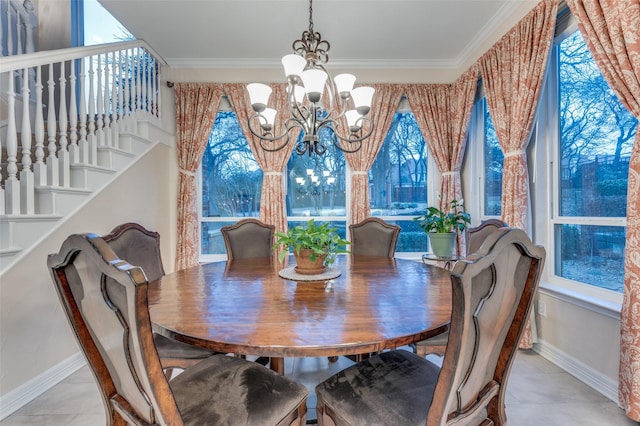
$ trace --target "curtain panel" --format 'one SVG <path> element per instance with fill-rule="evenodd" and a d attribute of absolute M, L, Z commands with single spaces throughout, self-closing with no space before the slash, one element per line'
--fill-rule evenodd
<path fill-rule="evenodd" d="M 195 174 L 200 163 L 212 129 L 222 96 L 222 85 L 213 83 L 202 84 L 196 83 L 176 83 L 175 90 L 177 150 L 179 172 L 178 177 L 177 224 L 177 240 L 175 269 L 178 270 L 197 265 L 199 261 L 199 248 L 197 198 L 197 191 L 195 179 Z"/>
<path fill-rule="evenodd" d="M 554 33 L 557 10 L 557 0 L 543 0 L 483 56 L 479 61 L 488 107 L 504 157 L 502 199 L 502 219 L 512 227 L 529 230 L 529 191 L 528 168 L 525 151 L 528 143 L 548 61 L 548 57 Z M 520 343 L 521 348 L 531 348 L 535 337 L 528 323 Z"/>
<path fill-rule="evenodd" d="M 249 95 L 245 84 L 232 83 L 224 85 L 224 89 L 237 116 L 241 128 L 249 143 L 250 148 L 259 166 L 263 172 L 263 177 L 260 206 L 260 220 L 265 223 L 275 225 L 275 232 L 287 232 L 287 217 L 284 188 L 285 169 L 299 135 L 300 130 L 292 130 L 289 134 L 290 141 L 283 149 L 276 151 L 265 151 L 260 144 L 260 139 L 252 134 L 249 128 L 248 119 L 254 112 L 251 106 Z M 286 84 L 272 84 L 272 97 L 275 101 L 274 108 L 282 114 L 288 111 L 288 102 L 286 88 Z M 281 135 L 285 129 L 284 120 L 280 119 L 274 123 L 274 135 Z M 284 140 L 273 142 L 264 141 L 265 146 L 282 144 Z M 275 252 L 273 258 L 278 258 Z"/>
<path fill-rule="evenodd" d="M 354 153 L 345 153 L 345 158 L 352 170 L 351 183 L 351 198 L 349 223 L 353 224 L 358 223 L 370 216 L 369 181 L 368 173 L 373 164 L 389 130 L 403 93 L 403 86 L 393 84 L 373 84 L 372 86 L 375 90 L 371 112 L 374 128 L 373 132 L 369 138 L 363 141 L 361 149 Z"/>
<path fill-rule="evenodd" d="M 567 4 L 577 20 L 579 28 L 593 57 L 609 85 L 623 104 L 636 118 L 640 119 L 640 0 L 567 0 Z M 640 308 L 640 196 L 640 131 L 637 131 L 631 155 L 628 178 L 626 232 L 624 289 L 621 316 L 621 340 L 619 370 L 619 401 L 629 418 L 640 422 L 640 319 L 638 315 Z"/>
<path fill-rule="evenodd" d="M 452 200 L 463 200 L 460 172 L 466 147 L 466 138 L 478 80 L 478 71 L 475 64 L 452 84 L 414 84 L 406 86 L 407 97 L 431 153 L 442 176 L 440 191 L 440 209 L 446 210 Z M 458 235 L 457 248 L 458 253 L 466 253 L 464 235 Z"/>

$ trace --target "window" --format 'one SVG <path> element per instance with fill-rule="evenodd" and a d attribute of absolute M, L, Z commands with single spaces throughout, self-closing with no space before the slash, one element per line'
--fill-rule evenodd
<path fill-rule="evenodd" d="M 82 45 L 87 46 L 115 42 L 134 39 L 133 35 L 96 0 L 80 0 L 72 2 L 72 13 L 75 30 L 76 45 L 80 46 Z M 77 27 L 81 22 L 82 30 Z M 81 14 L 83 18 L 76 18 Z"/>
<path fill-rule="evenodd" d="M 483 111 L 483 130 L 484 168 L 485 184 L 483 190 L 483 216 L 501 216 L 502 179 L 504 156 L 489 112 L 487 106 L 486 98 L 483 98 L 480 106 Z"/>
<path fill-rule="evenodd" d="M 236 114 L 232 111 L 221 108 L 217 115 L 207 146 L 204 152 L 199 172 L 200 179 L 201 255 L 205 258 L 209 255 L 224 255 L 226 251 L 220 231 L 220 227 L 234 223 L 242 217 L 259 217 L 262 177 L 262 173 L 252 153 L 240 127 Z"/>
<path fill-rule="evenodd" d="M 552 153 L 554 160 L 554 209 L 553 213 L 554 271 L 556 276 L 622 293 L 623 287 L 626 201 L 628 172 L 631 149 L 638 122 L 621 104 L 599 71 L 579 31 L 574 31 L 556 46 L 557 62 L 558 143 Z"/>
<path fill-rule="evenodd" d="M 244 217 L 259 217 L 262 179 L 262 173 L 241 130 L 237 117 L 224 97 L 199 168 L 199 208 L 201 235 L 201 261 L 213 261 L 223 259 L 226 252 L 220 230 L 222 226 L 234 223 Z M 371 214 L 402 226 L 396 253 L 427 252 L 427 237 L 413 219 L 423 213 L 428 203 L 428 186 L 434 184 L 427 180 L 429 163 L 428 150 L 412 111 L 401 106 L 395 116 L 385 141 L 369 173 Z M 347 237 L 347 212 L 350 201 L 349 182 L 350 171 L 343 152 L 333 146 L 331 128 L 323 128 L 318 136 L 327 144 L 327 151 L 321 156 L 292 154 L 287 164 L 285 184 L 287 218 L 289 226 L 294 226 L 312 219 L 329 223 L 343 239 Z"/>
<path fill-rule="evenodd" d="M 427 238 L 413 218 L 424 213 L 427 205 L 427 187 L 428 149 L 414 116 L 413 112 L 401 108 L 395 115 L 385 140 L 369 173 L 370 191 L 371 215 L 380 217 L 385 220 L 400 226 L 401 230 L 396 248 L 396 252 L 427 252 Z"/>

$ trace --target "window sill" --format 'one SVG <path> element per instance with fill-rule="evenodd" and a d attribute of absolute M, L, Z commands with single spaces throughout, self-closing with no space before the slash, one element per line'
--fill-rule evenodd
<path fill-rule="evenodd" d="M 541 281 L 538 291 L 543 294 L 557 299 L 611 318 L 616 320 L 620 320 L 620 315 L 622 303 L 622 295 L 615 294 L 611 297 L 605 298 L 592 294 L 587 293 L 571 287 L 582 287 L 582 285 L 565 286 L 545 281 Z M 619 301 L 613 300 L 619 298 Z"/>

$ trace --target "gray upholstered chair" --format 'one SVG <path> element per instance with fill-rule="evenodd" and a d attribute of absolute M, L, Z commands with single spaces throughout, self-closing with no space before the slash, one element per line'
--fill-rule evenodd
<path fill-rule="evenodd" d="M 393 257 L 395 253 L 397 240 L 400 230 L 400 226 L 390 224 L 376 217 L 369 217 L 359 223 L 350 225 L 349 228 L 351 243 L 350 251 L 353 255 L 374 256 Z"/>
<path fill-rule="evenodd" d="M 75 235 L 66 238 L 58 254 L 48 255 L 48 266 L 65 313 L 76 338 L 98 383 L 107 418 L 107 425 L 142 424 L 151 425 L 253 424 L 276 425 L 305 424 L 307 388 L 255 363 L 222 354 L 213 355 L 186 369 L 179 375 L 170 381 L 164 375 L 152 335 L 148 306 L 148 282 L 142 269 L 119 259 L 103 239 L 94 234 Z"/>
<path fill-rule="evenodd" d="M 133 265 L 141 267 L 149 283 L 165 275 L 160 250 L 160 235 L 156 232 L 148 230 L 138 223 L 125 223 L 116 227 L 108 234 L 102 237 L 116 254 L 120 258 Z M 175 368 L 184 369 L 214 354 L 215 352 L 180 342 L 157 333 L 153 333 L 154 341 L 166 375 L 170 378 Z"/>
<path fill-rule="evenodd" d="M 450 424 L 461 425 L 505 425 L 507 420 L 504 403 L 509 372 L 537 289 L 545 258 L 545 249 L 534 245 L 523 230 L 504 228 L 490 234 L 478 252 L 456 263 L 452 272 L 452 311 L 450 336 L 441 368 L 426 359 L 408 351 L 398 350 L 383 352 L 347 368 L 316 386 L 318 420 L 321 426 L 328 419 L 338 425 L 425 425 L 430 426 Z"/>
<path fill-rule="evenodd" d="M 275 230 L 275 226 L 266 224 L 254 218 L 243 219 L 232 225 L 222 227 L 220 230 L 222 234 L 227 252 L 228 260 L 239 259 L 262 257 L 268 257 L 272 255 L 273 251 L 273 238 Z"/>
<path fill-rule="evenodd" d="M 488 219 L 476 227 L 468 229 L 467 234 L 467 253 L 472 254 L 478 251 L 485 240 L 490 234 L 496 230 L 504 227 L 508 227 L 507 223 L 499 219 Z M 416 354 L 423 357 L 429 354 L 435 354 L 443 357 L 450 332 L 446 331 L 445 332 L 428 339 L 415 343 Z"/>
<path fill-rule="evenodd" d="M 510 226 L 507 223 L 499 219 L 489 219 L 481 222 L 477 227 L 469 228 L 467 231 L 467 254 L 474 254 L 481 246 L 487 236 L 497 229 Z"/>

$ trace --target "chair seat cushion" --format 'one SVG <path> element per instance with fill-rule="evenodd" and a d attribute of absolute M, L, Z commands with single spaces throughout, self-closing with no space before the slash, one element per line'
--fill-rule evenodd
<path fill-rule="evenodd" d="M 157 333 L 153 333 L 154 342 L 160 358 L 171 359 L 199 359 L 208 357 L 214 354 L 215 352 L 209 350 L 184 343 L 167 337 Z"/>
<path fill-rule="evenodd" d="M 288 379 L 259 364 L 230 356 L 219 354 L 206 359 L 187 369 L 169 383 L 185 425 L 202 425 L 203 419 L 207 419 L 207 424 L 216 425 L 228 424 L 241 425 L 274 425 L 279 423 L 287 413 L 294 411 L 307 397 L 308 391 L 305 386 Z"/>
<path fill-rule="evenodd" d="M 425 425 L 428 411 L 440 369 L 433 363 L 410 352 L 402 350 L 394 350 L 375 355 L 340 372 L 321 383 L 316 388 L 317 398 L 339 415 L 350 425 Z"/>

